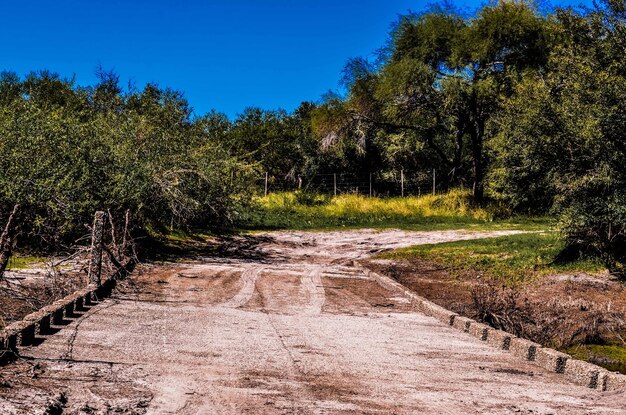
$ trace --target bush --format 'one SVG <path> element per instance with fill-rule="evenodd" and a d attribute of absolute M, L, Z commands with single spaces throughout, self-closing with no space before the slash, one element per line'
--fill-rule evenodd
<path fill-rule="evenodd" d="M 565 41 L 551 56 L 546 73 L 537 74 L 527 73 L 516 88 L 516 95 L 505 104 L 505 110 L 499 120 L 499 136 L 491 143 L 496 155 L 496 166 L 492 173 L 492 184 L 517 209 L 537 211 L 551 211 L 560 215 L 563 231 L 570 245 L 604 260 L 609 270 L 626 279 L 626 172 L 623 167 L 626 156 L 626 64 L 619 52 L 626 41 L 626 14 L 618 2 L 608 2 L 601 8 L 584 17 L 564 11 L 559 14 Z"/>
<path fill-rule="evenodd" d="M 30 243 L 51 246 L 85 233 L 84 225 L 91 223 L 94 210 L 110 210 L 119 217 L 127 208 L 131 210 L 139 226 L 157 228 L 223 225 L 233 221 L 240 209 L 251 197 L 248 184 L 253 168 L 237 160 L 220 144 L 221 134 L 211 129 L 209 118 L 192 119 L 187 102 L 179 93 L 149 85 L 143 91 L 123 94 L 109 76 L 93 89 L 79 88 L 55 75 L 44 73 L 30 75 L 24 82 L 9 74 L 0 76 L 0 220 L 14 203 L 22 204 L 22 238 L 30 238 Z"/>

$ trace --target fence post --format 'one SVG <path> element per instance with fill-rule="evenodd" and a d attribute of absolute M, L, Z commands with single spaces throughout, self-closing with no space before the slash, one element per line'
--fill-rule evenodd
<path fill-rule="evenodd" d="M 11 255 L 11 247 L 12 243 L 11 239 L 11 234 L 13 230 L 13 222 L 17 213 L 19 209 L 19 204 L 16 204 L 14 207 L 12 212 L 9 217 L 6 225 L 3 232 L 0 236 L 0 280 L 2 280 L 4 272 L 7 266 L 9 259 Z"/>
<path fill-rule="evenodd" d="M 401 171 L 401 196 L 404 197 L 404 177 L 403 168 Z"/>
<path fill-rule="evenodd" d="M 433 168 L 433 183 L 432 194 L 435 195 L 436 193 L 436 170 L 437 169 Z"/>
<path fill-rule="evenodd" d="M 334 194 L 336 197 L 337 193 L 337 182 L 336 173 L 333 174 L 334 190 Z"/>
<path fill-rule="evenodd" d="M 369 176 L 369 197 L 372 197 L 372 174 L 370 171 Z"/>
<path fill-rule="evenodd" d="M 88 273 L 89 283 L 93 283 L 100 287 L 101 283 L 102 250 L 103 233 L 104 233 L 104 211 L 97 211 L 94 218 L 94 222 L 92 230 L 92 241 L 90 255 L 89 273 Z"/>
<path fill-rule="evenodd" d="M 268 194 L 268 172 L 266 172 L 265 175 L 265 181 L 264 194 L 266 198 Z"/>

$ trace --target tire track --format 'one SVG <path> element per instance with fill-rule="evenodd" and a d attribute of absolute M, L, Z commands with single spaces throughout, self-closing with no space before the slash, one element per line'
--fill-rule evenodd
<path fill-rule="evenodd" d="M 325 302 L 325 291 L 322 285 L 321 279 L 322 267 L 318 266 L 309 266 L 305 271 L 301 278 L 301 283 L 309 293 L 309 302 L 306 306 L 302 308 L 302 314 L 307 315 L 320 315 Z"/>
<path fill-rule="evenodd" d="M 233 308 L 237 308 L 246 304 L 252 297 L 255 291 L 256 286 L 256 282 L 264 270 L 264 267 L 256 267 L 245 270 L 242 274 L 241 278 L 243 285 L 239 292 L 227 302 L 222 304 L 221 307 Z"/>

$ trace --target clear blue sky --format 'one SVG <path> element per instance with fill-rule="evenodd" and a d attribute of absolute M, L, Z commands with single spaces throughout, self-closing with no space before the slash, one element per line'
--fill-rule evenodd
<path fill-rule="evenodd" d="M 31 70 L 49 69 L 66 77 L 75 76 L 79 85 L 95 83 L 94 71 L 98 65 L 115 70 L 124 82 L 133 80 L 140 89 L 148 81 L 183 91 L 198 115 L 214 108 L 232 117 L 250 105 L 269 109 L 282 108 L 291 111 L 303 100 L 317 100 L 327 89 L 336 89 L 345 60 L 356 56 L 367 56 L 384 43 L 390 23 L 409 9 L 418 11 L 431 1 L 413 0 L 181 0 L 54 0 L 0 0 L 0 70 L 12 70 L 23 76 Z M 474 9 L 482 1 L 468 0 L 456 3 Z M 553 4 L 578 4 L 587 0 L 553 0 Z"/>

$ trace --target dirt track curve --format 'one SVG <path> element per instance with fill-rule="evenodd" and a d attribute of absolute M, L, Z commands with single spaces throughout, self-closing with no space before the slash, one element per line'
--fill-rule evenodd
<path fill-rule="evenodd" d="M 187 263 L 152 266 L 120 287 L 110 298 L 88 310 L 37 346 L 22 349 L 22 359 L 0 370 L 0 414 L 38 414 L 47 409 L 53 414 L 474 414 L 626 414 L 626 395 L 594 391 L 568 383 L 558 375 L 548 373 L 414 311 L 408 298 L 400 292 L 387 291 L 351 262 L 383 249 L 423 243 L 481 237 L 487 234 L 456 232 L 351 231 L 319 233 L 276 232 L 235 240 L 224 246 L 225 258 L 205 258 Z"/>

